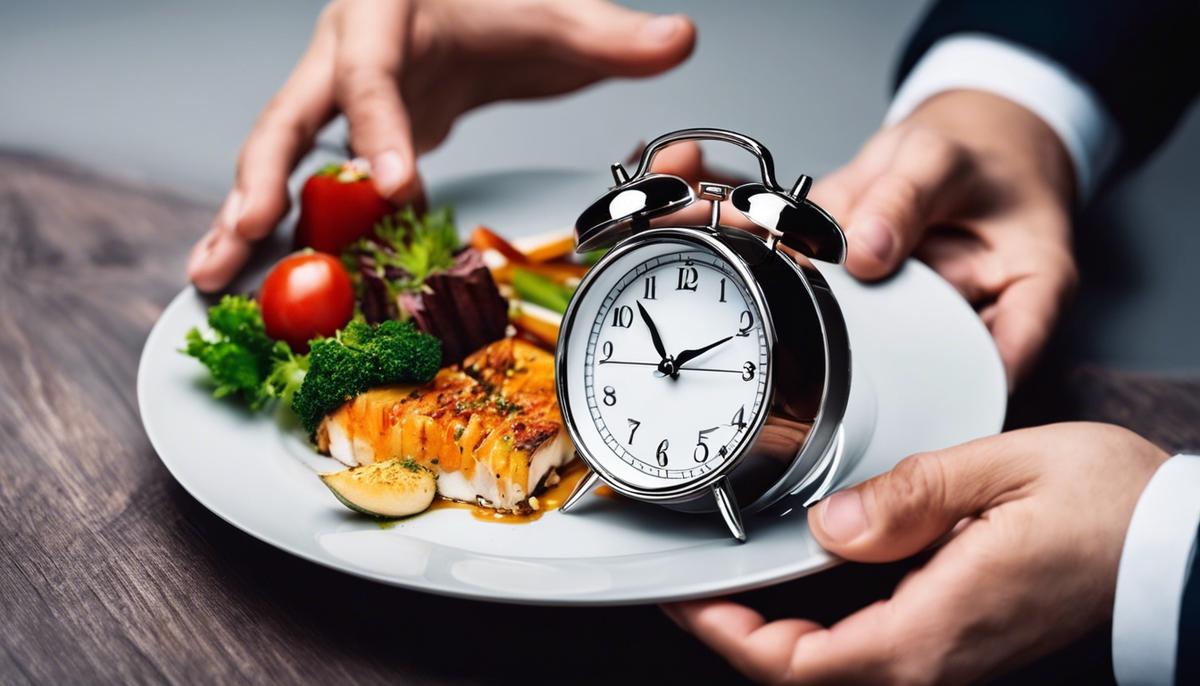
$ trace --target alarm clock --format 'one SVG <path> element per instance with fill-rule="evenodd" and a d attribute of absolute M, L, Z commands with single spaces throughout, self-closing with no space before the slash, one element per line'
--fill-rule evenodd
<path fill-rule="evenodd" d="M 813 180 L 803 174 L 788 190 L 778 185 L 770 151 L 749 136 L 722 129 L 688 129 L 665 134 L 647 145 L 631 177 L 620 163 L 612 166 L 615 185 L 583 211 L 574 225 L 578 252 L 608 249 L 581 281 L 564 314 L 556 354 L 557 395 L 564 422 L 578 455 L 589 470 L 560 509 L 572 513 L 590 488 L 602 482 L 622 496 L 686 512 L 719 513 L 734 540 L 747 540 L 742 514 L 763 511 L 789 495 L 813 496 L 837 461 L 850 386 L 851 354 L 845 322 L 836 298 L 811 261 L 844 262 L 846 239 L 836 220 L 806 197 Z M 737 187 L 702 181 L 696 190 L 680 177 L 650 171 L 654 158 L 663 148 L 685 141 L 714 141 L 736 144 L 756 157 L 761 179 Z M 711 202 L 707 223 L 673 225 L 668 215 L 701 201 Z M 722 225 L 721 203 L 726 200 L 761 232 Z"/>

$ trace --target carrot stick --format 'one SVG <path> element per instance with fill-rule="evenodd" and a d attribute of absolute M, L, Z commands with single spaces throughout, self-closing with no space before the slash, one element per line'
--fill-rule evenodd
<path fill-rule="evenodd" d="M 486 226 L 478 225 L 472 233 L 469 242 L 471 246 L 481 251 L 490 249 L 499 252 L 511 263 L 524 265 L 529 262 L 527 256 L 507 241 Z"/>
<path fill-rule="evenodd" d="M 559 326 L 532 316 L 523 312 L 517 312 L 511 319 L 512 323 L 521 331 L 528 334 L 553 348 L 557 343 L 559 331 Z"/>
<path fill-rule="evenodd" d="M 570 254 L 575 248 L 574 236 L 569 233 L 527 249 L 525 254 L 529 261 L 536 263 L 544 263 L 564 257 Z"/>

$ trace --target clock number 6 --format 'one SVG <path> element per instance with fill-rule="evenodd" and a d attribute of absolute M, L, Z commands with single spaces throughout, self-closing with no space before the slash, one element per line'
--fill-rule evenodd
<path fill-rule="evenodd" d="M 661 467 L 667 467 L 668 461 L 667 450 L 669 446 L 669 439 L 663 439 L 659 444 L 656 451 L 656 458 L 657 464 Z"/>
<path fill-rule="evenodd" d="M 603 391 L 604 395 L 603 402 L 606 406 L 613 406 L 617 403 L 615 388 L 612 386 L 604 386 Z"/>
<path fill-rule="evenodd" d="M 713 427 L 698 432 L 698 443 L 693 453 L 694 460 L 698 463 L 702 463 L 706 461 L 709 456 L 709 448 L 705 442 L 707 434 L 717 430 L 720 427 Z"/>

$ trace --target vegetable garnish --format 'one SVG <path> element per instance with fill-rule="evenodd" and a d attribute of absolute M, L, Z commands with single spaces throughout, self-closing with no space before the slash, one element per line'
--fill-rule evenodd
<path fill-rule="evenodd" d="M 377 221 L 396 210 L 392 204 L 378 194 L 370 180 L 370 169 L 366 160 L 356 159 L 350 161 L 326 165 L 307 180 L 300 193 L 300 215 L 296 229 L 295 244 L 297 248 L 309 247 L 322 252 L 338 255 L 346 246 L 370 234 Z"/>
<path fill-rule="evenodd" d="M 470 237 L 470 245 L 480 251 L 494 250 L 501 254 L 510 262 L 516 264 L 524 264 L 530 261 L 526 255 L 506 240 L 486 226 L 480 225 L 475 228 Z"/>
<path fill-rule="evenodd" d="M 522 300 L 541 306 L 561 314 L 565 313 L 574 289 L 561 285 L 555 281 L 532 271 L 521 268 L 514 268 L 511 275 L 513 289 Z"/>
<path fill-rule="evenodd" d="M 308 341 L 315 338 L 331 336 L 351 319 L 355 309 L 354 289 L 350 277 L 339 260 L 327 254 L 306 250 L 284 257 L 274 266 L 262 284 L 259 296 L 266 333 L 275 339 L 286 341 L 293 350 L 306 351 Z"/>
<path fill-rule="evenodd" d="M 459 244 L 452 213 L 447 207 L 420 216 L 410 207 L 383 218 L 375 226 L 373 236 L 361 239 L 349 247 L 343 255 L 343 262 L 350 273 L 371 274 L 386 282 L 394 293 L 420 290 L 428 276 L 436 271 L 450 268 L 454 263 L 454 257 Z"/>
<path fill-rule="evenodd" d="M 334 337 L 312 341 L 308 361 L 308 369 L 302 384 L 292 399 L 291 406 L 308 432 L 314 432 L 322 418 L 356 395 L 376 386 L 400 383 L 422 384 L 433 378 L 442 363 L 441 341 L 417 330 L 411 323 L 388 320 L 375 327 L 353 320 Z"/>
<path fill-rule="evenodd" d="M 181 352 L 196 358 L 208 368 L 216 385 L 212 395 L 219 398 L 229 395 L 239 396 L 252 410 L 257 410 L 274 396 L 273 386 L 267 383 L 277 360 L 289 358 L 291 354 L 286 344 L 273 341 L 266 333 L 258 303 L 248 297 L 225 295 L 219 303 L 209 309 L 207 320 L 211 331 L 203 333 L 196 327 L 186 333 L 186 346 Z"/>
<path fill-rule="evenodd" d="M 451 213 L 445 209 L 418 217 L 413 210 L 407 208 L 377 225 L 374 236 L 358 242 L 343 254 L 343 263 L 356 275 L 360 312 L 371 323 L 394 319 L 410 319 L 421 330 L 441 339 L 444 364 L 456 364 L 468 353 L 504 336 L 507 320 L 507 306 L 479 252 L 470 248 L 460 248 Z"/>

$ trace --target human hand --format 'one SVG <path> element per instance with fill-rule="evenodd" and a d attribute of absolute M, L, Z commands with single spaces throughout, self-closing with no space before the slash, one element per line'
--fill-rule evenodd
<path fill-rule="evenodd" d="M 895 561 L 912 555 L 946 537 L 949 541 L 900 583 L 892 598 L 868 606 L 827 629 L 801 618 L 768 622 L 751 608 L 723 599 L 691 601 L 664 607 L 671 617 L 755 680 L 780 684 L 851 683 L 965 683 L 998 674 L 1065 645 L 1111 617 L 1117 571 L 1125 534 L 1141 491 L 1167 454 L 1128 430 L 1101 424 L 1071 423 L 1012 432 L 905 459 L 890 472 L 826 498 L 807 513 L 812 532 L 823 547 L 846 559 L 864 562 Z"/>
<path fill-rule="evenodd" d="M 1032 367 L 1078 279 L 1071 248 L 1070 215 L 1074 180 L 1069 158 L 1054 132 L 1032 113 L 1007 99 L 977 91 L 954 91 L 931 98 L 906 119 L 875 134 L 852 162 L 816 183 L 810 196 L 846 226 L 848 244 L 847 271 L 862 279 L 873 280 L 889 276 L 911 254 L 931 265 L 975 307 L 996 341 L 1011 387 Z"/>
<path fill-rule="evenodd" d="M 346 114 L 353 153 L 370 160 L 373 181 L 379 193 L 401 204 L 421 193 L 415 157 L 435 147 L 447 136 L 455 119 L 466 111 L 496 100 L 539 97 L 568 92 L 605 78 L 648 76 L 675 66 L 690 54 L 695 38 L 694 26 L 683 16 L 656 16 L 619 7 L 602 0 L 334 0 L 322 11 L 309 47 L 282 88 L 264 109 L 240 152 L 235 183 L 207 234 L 197 243 L 188 261 L 188 276 L 201 291 L 214 291 L 226 286 L 248 259 L 253 244 L 267 236 L 290 208 L 286 182 L 295 165 L 310 147 L 319 129 L 339 112 Z"/>

